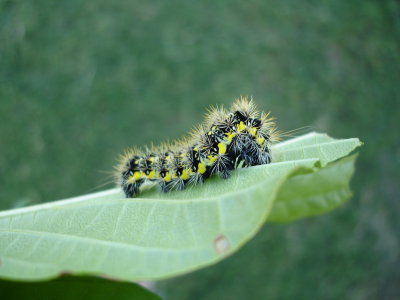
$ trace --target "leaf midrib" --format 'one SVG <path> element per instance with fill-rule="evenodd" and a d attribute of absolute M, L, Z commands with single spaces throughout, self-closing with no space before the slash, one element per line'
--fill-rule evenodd
<path fill-rule="evenodd" d="M 142 246 L 131 244 L 125 243 L 118 241 L 104 240 L 92 237 L 85 237 L 64 233 L 44 231 L 31 230 L 23 229 L 7 229 L 9 230 L 0 229 L 0 234 L 1 232 L 12 233 L 22 233 L 27 234 L 33 236 L 55 236 L 55 239 L 64 238 L 74 240 L 80 240 L 86 243 L 95 242 L 99 244 L 110 245 L 119 247 L 123 248 L 123 247 L 136 249 L 140 252 L 142 249 L 159 251 L 160 250 L 189 250 L 193 248 L 198 248 L 196 247 L 180 247 L 179 249 L 171 248 L 163 248 L 151 246 Z"/>

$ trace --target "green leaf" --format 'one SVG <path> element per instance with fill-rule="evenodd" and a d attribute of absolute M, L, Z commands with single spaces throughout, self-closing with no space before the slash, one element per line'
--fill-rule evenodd
<path fill-rule="evenodd" d="M 133 299 L 138 300 L 161 300 L 161 298 L 140 286 L 134 283 L 112 281 L 93 277 L 79 277 L 81 276 L 67 277 L 64 276 L 55 280 L 40 282 L 16 282 L 0 280 L 0 290 L 3 299 L 21 299 L 40 300 L 44 299 L 71 300 L 79 299 L 92 300 L 112 299 L 125 300 L 129 300 Z"/>
<path fill-rule="evenodd" d="M 310 133 L 281 143 L 280 143 L 272 148 L 273 157 L 275 162 L 289 161 L 294 160 L 310 158 L 318 158 L 323 166 L 347 155 L 357 147 L 362 145 L 358 138 L 342 139 L 334 139 L 325 134 L 314 133 Z"/>
<path fill-rule="evenodd" d="M 349 195 L 335 190 L 343 188 L 343 184 L 333 185 L 327 180 L 317 178 L 328 176 L 345 177 L 335 164 L 326 168 L 328 175 L 319 170 L 328 164 L 349 153 L 361 144 L 357 139 L 335 140 L 325 135 L 313 133 L 276 145 L 273 149 L 275 163 L 235 171 L 229 180 L 212 178 L 202 185 L 190 187 L 184 191 L 162 194 L 153 189 L 142 193 L 141 198 L 125 199 L 119 190 L 111 190 L 61 201 L 7 211 L 0 213 L 0 277 L 22 280 L 36 280 L 52 278 L 64 272 L 76 274 L 104 274 L 110 277 L 131 280 L 154 280 L 179 275 L 215 263 L 236 251 L 257 233 L 266 220 L 276 199 L 279 207 L 272 210 L 271 221 L 286 221 L 325 212 L 347 199 Z M 339 198 L 334 202 L 328 199 L 329 191 L 336 192 Z M 299 201 L 306 201 L 303 208 L 296 210 Z M 287 192 L 288 188 L 295 191 L 294 196 Z M 317 201 L 312 197 L 321 194 Z"/>
<path fill-rule="evenodd" d="M 280 191 L 268 217 L 268 222 L 289 222 L 297 219 L 320 214 L 327 212 L 335 208 L 349 199 L 352 195 L 349 184 L 349 182 L 354 172 L 354 163 L 357 155 L 353 155 L 330 164 L 327 167 L 310 174 L 295 176 L 287 180 Z"/>

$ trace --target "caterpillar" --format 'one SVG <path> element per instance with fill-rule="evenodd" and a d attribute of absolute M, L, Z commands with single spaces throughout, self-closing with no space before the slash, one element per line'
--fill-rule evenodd
<path fill-rule="evenodd" d="M 272 158 L 270 147 L 272 143 L 279 140 L 279 135 L 273 118 L 269 117 L 270 113 L 259 112 L 253 100 L 246 97 L 240 97 L 234 101 L 228 112 L 222 107 L 211 107 L 205 117 L 204 122 L 193 129 L 189 136 L 171 143 L 166 143 L 157 147 L 153 146 L 144 150 L 133 148 L 126 151 L 120 158 L 115 175 L 117 183 L 128 198 L 136 196 L 145 182 L 157 182 L 163 192 L 174 190 L 183 190 L 187 185 L 202 183 L 208 178 L 215 174 L 224 179 L 230 178 L 232 170 L 241 167 L 246 167 L 271 163 Z"/>

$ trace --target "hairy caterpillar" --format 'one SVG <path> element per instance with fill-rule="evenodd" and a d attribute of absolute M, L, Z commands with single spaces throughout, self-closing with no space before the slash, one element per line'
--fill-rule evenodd
<path fill-rule="evenodd" d="M 273 119 L 269 117 L 269 113 L 259 113 L 252 99 L 241 97 L 235 101 L 228 112 L 223 108 L 211 108 L 205 118 L 204 123 L 195 128 L 188 137 L 170 144 L 166 144 L 143 151 L 137 148 L 129 149 L 121 156 L 120 163 L 116 168 L 116 177 L 118 185 L 122 188 L 127 197 L 135 197 L 139 192 L 140 186 L 147 181 L 158 183 L 164 193 L 173 190 L 183 190 L 187 184 L 201 183 L 213 174 L 217 174 L 223 179 L 229 178 L 232 170 L 239 167 L 245 167 L 270 163 L 271 159 L 270 144 L 280 139 Z"/>

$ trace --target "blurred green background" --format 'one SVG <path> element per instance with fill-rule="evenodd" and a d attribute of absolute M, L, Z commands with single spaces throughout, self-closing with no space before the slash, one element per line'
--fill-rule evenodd
<path fill-rule="evenodd" d="M 110 187 L 97 188 L 105 181 L 121 150 L 132 145 L 141 145 L 179 137 L 201 119 L 206 107 L 212 104 L 229 105 L 238 95 L 252 95 L 262 110 L 272 110 L 282 131 L 307 126 L 339 138 L 358 137 L 366 143 L 360 152 L 356 174 L 352 182 L 355 198 L 330 214 L 285 225 L 267 224 L 255 239 L 233 256 L 219 264 L 172 280 L 161 282 L 158 286 L 169 299 L 400 299 L 399 145 L 400 71 L 400 2 L 391 0 L 219 1 L 122 1 L 32 0 L 12 1 L 0 0 L 0 210 L 74 196 Z"/>

